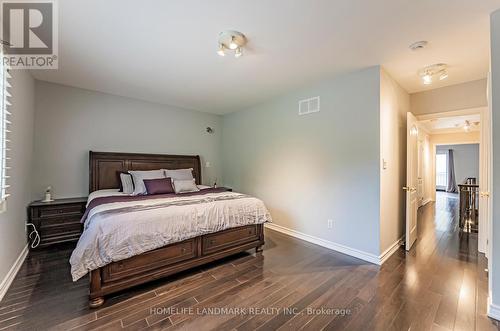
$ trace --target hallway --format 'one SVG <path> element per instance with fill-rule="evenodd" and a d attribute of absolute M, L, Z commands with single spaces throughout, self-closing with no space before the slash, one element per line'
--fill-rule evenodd
<path fill-rule="evenodd" d="M 405 266 L 410 277 L 414 273 L 413 292 L 419 293 L 418 297 L 426 298 L 430 310 L 435 310 L 434 327 L 439 330 L 495 330 L 499 328 L 486 315 L 488 279 L 485 270 L 487 262 L 483 254 L 477 252 L 477 234 L 461 234 L 458 227 L 458 210 L 459 202 L 458 195 L 442 192 L 437 192 L 435 203 L 429 203 L 418 210 L 419 238 L 415 246 L 406 256 Z"/>

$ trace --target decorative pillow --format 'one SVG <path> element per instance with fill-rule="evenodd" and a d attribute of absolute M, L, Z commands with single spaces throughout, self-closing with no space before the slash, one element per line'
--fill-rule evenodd
<path fill-rule="evenodd" d="M 121 178 L 121 174 L 128 174 L 128 172 L 124 171 L 116 171 L 116 175 L 119 182 L 119 192 L 123 192 L 123 184 Z"/>
<path fill-rule="evenodd" d="M 163 194 L 173 193 L 175 192 L 173 187 L 171 178 L 163 178 L 159 179 L 145 179 L 144 182 L 147 192 L 148 195 Z"/>
<path fill-rule="evenodd" d="M 165 177 L 169 177 L 172 178 L 172 181 L 181 180 L 190 180 L 194 178 L 193 173 L 192 174 L 193 168 L 188 168 L 190 169 L 181 169 L 169 170 L 165 169 Z"/>
<path fill-rule="evenodd" d="M 134 187 L 133 195 L 143 195 L 147 194 L 146 188 L 144 184 L 144 180 L 147 179 L 154 179 L 165 178 L 165 174 L 163 170 L 152 170 L 148 171 L 129 171 L 129 172 L 132 176 Z"/>
<path fill-rule="evenodd" d="M 174 180 L 174 187 L 175 193 L 180 193 L 195 192 L 200 191 L 196 184 L 195 179 L 191 179 L 189 180 Z"/>
<path fill-rule="evenodd" d="M 134 187 L 133 180 L 131 175 L 127 173 L 120 173 L 120 192 L 122 192 L 126 194 L 132 194 L 134 191 Z"/>

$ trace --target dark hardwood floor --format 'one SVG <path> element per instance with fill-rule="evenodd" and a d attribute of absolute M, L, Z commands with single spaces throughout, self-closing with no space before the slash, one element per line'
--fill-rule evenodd
<path fill-rule="evenodd" d="M 441 193 L 436 204 L 430 203 L 419 210 L 419 238 L 414 248 L 408 253 L 401 248 L 381 267 L 271 231 L 266 231 L 266 245 L 264 251 L 258 255 L 246 253 L 123 293 L 108 299 L 103 307 L 91 311 L 87 306 L 88 278 L 74 283 L 70 280 L 68 259 L 72 249 L 68 246 L 32 252 L 29 256 L 0 305 L 0 330 L 72 330 L 164 329 L 205 330 L 299 330 L 499 330 L 498 324 L 486 316 L 487 287 L 486 262 L 483 255 L 477 253 L 477 235 L 461 235 L 457 230 L 457 200 Z M 243 314 L 236 314 L 236 308 L 240 308 Z M 214 308 L 227 309 L 220 312 Z"/>

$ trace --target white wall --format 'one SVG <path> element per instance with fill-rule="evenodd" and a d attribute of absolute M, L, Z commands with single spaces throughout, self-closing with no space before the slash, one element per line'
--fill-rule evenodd
<path fill-rule="evenodd" d="M 386 170 L 381 164 L 380 181 L 380 250 L 383 252 L 390 247 L 402 237 L 405 227 L 405 193 L 402 189 L 406 182 L 406 122 L 407 112 L 410 111 L 410 96 L 406 91 L 383 70 L 381 70 L 380 82 L 380 154 L 381 162 L 386 162 Z"/>
<path fill-rule="evenodd" d="M 487 82 L 486 78 L 480 80 L 474 81 L 416 93 L 410 95 L 411 107 L 411 112 L 415 115 L 419 115 L 435 113 L 458 110 L 473 108 L 483 107 L 487 106 L 487 98 L 486 94 Z"/>
<path fill-rule="evenodd" d="M 223 119 L 223 165 L 224 183 L 240 191 L 251 194 L 263 199 L 270 210 L 275 223 L 284 227 L 378 256 L 380 252 L 379 234 L 380 230 L 380 165 L 380 138 L 380 68 L 376 66 L 365 70 L 336 77 L 330 80 L 283 96 L 249 109 L 226 115 Z M 316 96 L 321 96 L 321 112 L 304 116 L 298 116 L 298 100 Z M 333 228 L 328 228 L 328 218 L 333 220 Z"/>
<path fill-rule="evenodd" d="M 9 172 L 10 196 L 7 201 L 7 210 L 0 214 L 0 286 L 26 244 L 26 236 L 25 227 L 27 216 L 26 207 L 30 201 L 31 189 L 31 167 L 33 147 L 34 103 L 34 80 L 28 72 L 17 70 L 12 70 L 12 87 L 10 91 L 12 95 L 10 111 L 12 113 L 11 120 L 11 133 L 8 137 L 11 141 L 10 164 L 11 168 Z"/>
<path fill-rule="evenodd" d="M 437 152 L 445 152 L 452 148 L 454 156 L 454 161 L 455 175 L 457 184 L 461 183 L 465 178 L 473 177 L 477 179 L 479 184 L 479 144 L 460 144 L 456 145 L 438 145 L 436 148 Z"/>
<path fill-rule="evenodd" d="M 491 303 L 489 309 L 489 314 L 500 320 L 500 9 L 492 14 L 491 19 L 491 62 L 492 106 L 492 115 L 493 169 L 492 201 L 493 209 L 493 216 L 491 238 L 491 255 L 489 259 L 491 264 L 489 276 L 491 293 L 490 294 Z"/>
<path fill-rule="evenodd" d="M 88 192 L 88 150 L 101 151 L 201 155 L 203 161 L 210 161 L 212 167 L 206 168 L 202 162 L 202 177 L 204 183 L 212 183 L 216 176 L 220 179 L 221 116 L 175 108 L 171 106 L 161 105 L 124 97 L 117 96 L 39 81 L 36 81 L 36 110 L 32 197 L 36 200 L 40 198 L 46 186 L 52 185 L 56 197 L 67 197 L 86 196 Z M 215 129 L 213 134 L 206 133 L 207 125 Z"/>

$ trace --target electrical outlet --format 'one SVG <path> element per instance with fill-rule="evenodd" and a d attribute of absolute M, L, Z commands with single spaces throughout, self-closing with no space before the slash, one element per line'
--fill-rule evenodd
<path fill-rule="evenodd" d="M 327 222 L 327 227 L 330 229 L 334 228 L 333 227 L 333 219 L 328 219 Z"/>

